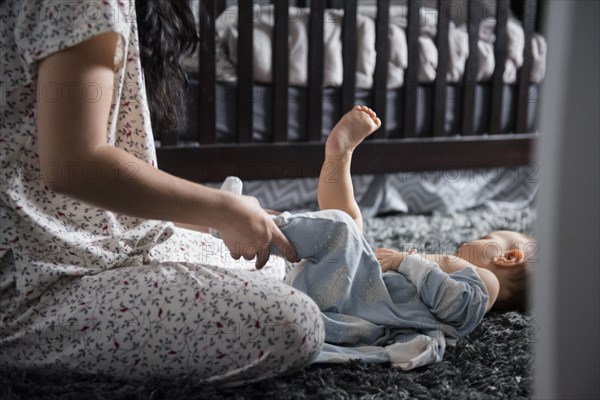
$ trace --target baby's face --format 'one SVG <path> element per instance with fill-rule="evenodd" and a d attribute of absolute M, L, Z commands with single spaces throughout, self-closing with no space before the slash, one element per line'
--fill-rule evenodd
<path fill-rule="evenodd" d="M 518 232 L 512 231 L 494 231 L 479 239 L 465 243 L 460 246 L 455 255 L 464 259 L 479 267 L 489 269 L 495 259 L 504 256 L 512 250 L 521 250 L 525 255 L 525 263 L 537 251 L 536 242 L 532 239 Z"/>

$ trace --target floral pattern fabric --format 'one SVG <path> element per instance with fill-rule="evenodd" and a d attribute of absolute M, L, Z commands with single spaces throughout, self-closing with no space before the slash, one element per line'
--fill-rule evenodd
<path fill-rule="evenodd" d="M 47 96 L 58 101 L 62 96 L 85 96 L 84 100 L 93 101 L 95 96 L 110 95 L 113 100 L 108 121 L 107 142 L 156 167 L 155 150 L 140 61 L 134 0 L 25 1 L 9 0 L 2 2 L 0 34 L 1 49 L 0 160 L 0 363 L 7 365 L 70 367 L 92 372 L 103 371 L 134 377 L 156 374 L 170 376 L 190 373 L 202 379 L 236 382 L 259 379 L 306 364 L 316 356 L 322 344 L 322 323 L 317 306 L 306 296 L 269 277 L 281 277 L 284 267 L 282 259 L 274 260 L 264 272 L 249 272 L 248 264 L 230 259 L 222 242 L 207 235 L 176 228 L 171 223 L 134 218 L 100 209 L 49 190 L 43 180 L 62 174 L 81 174 L 88 179 L 116 171 L 101 171 L 93 164 L 50 165 L 42 171 L 37 153 L 36 96 Z M 93 87 L 80 88 L 76 82 L 37 88 L 37 70 L 40 59 L 106 32 L 116 32 L 121 37 L 115 58 L 115 78 L 112 93 L 102 93 Z"/>

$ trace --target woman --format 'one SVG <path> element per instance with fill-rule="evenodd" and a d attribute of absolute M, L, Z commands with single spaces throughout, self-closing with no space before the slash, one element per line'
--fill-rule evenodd
<path fill-rule="evenodd" d="M 1 317 L 0 365 L 62 368 L 71 370 L 112 373 L 128 377 L 192 375 L 198 379 L 236 383 L 254 381 L 305 366 L 317 355 L 323 342 L 323 327 L 318 308 L 308 297 L 273 279 L 267 279 L 259 273 L 224 267 L 242 257 L 255 260 L 259 270 L 267 263 L 272 245 L 284 250 L 288 260 L 297 261 L 297 253 L 254 198 L 215 190 L 177 178 L 157 169 L 152 131 L 173 130 L 184 117 L 184 75 L 178 62 L 181 55 L 194 50 L 197 34 L 187 0 L 75 2 L 71 1 L 3 1 L 1 35 L 3 80 L 0 160 L 2 169 L 0 259 Z M 218 230 L 222 242 L 208 235 L 181 229 L 177 225 L 201 231 L 207 226 Z"/>

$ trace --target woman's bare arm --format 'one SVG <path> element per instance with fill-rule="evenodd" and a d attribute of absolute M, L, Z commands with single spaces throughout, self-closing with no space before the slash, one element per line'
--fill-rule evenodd
<path fill-rule="evenodd" d="M 254 198 L 236 195 L 203 186 L 175 177 L 157 169 L 123 150 L 107 144 L 107 123 L 113 95 L 111 87 L 114 83 L 114 56 L 118 37 L 116 33 L 106 33 L 41 60 L 39 67 L 37 116 L 38 134 L 38 149 L 41 171 L 54 171 L 52 176 L 43 176 L 45 182 L 51 190 L 79 199 L 87 203 L 115 212 L 137 217 L 178 222 L 190 225 L 210 226 L 217 229 L 234 257 L 257 258 L 257 267 L 262 267 L 269 258 L 269 245 L 274 244 L 289 251 L 288 258 L 296 261 L 297 255 L 285 237 Z M 45 98 L 44 90 L 47 85 L 60 85 L 75 87 L 75 96 L 63 96 L 57 101 Z M 76 94 L 76 89 L 92 85 L 101 90 L 101 95 L 93 101 L 86 101 Z M 82 171 L 91 165 L 99 172 L 93 181 L 86 179 Z"/>

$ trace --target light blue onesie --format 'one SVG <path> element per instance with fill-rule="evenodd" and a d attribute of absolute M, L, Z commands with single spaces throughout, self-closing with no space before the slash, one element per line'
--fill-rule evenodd
<path fill-rule="evenodd" d="M 325 324 L 325 346 L 316 362 L 342 362 L 354 358 L 375 362 L 389 362 L 406 370 L 439 361 L 443 358 L 447 338 L 454 339 L 469 334 L 481 321 L 485 313 L 488 296 L 486 288 L 474 269 L 469 267 L 451 274 L 444 273 L 437 264 L 417 254 L 406 257 L 398 271 L 382 273 L 373 251 L 350 216 L 338 209 L 298 214 L 283 213 L 273 219 L 297 250 L 302 259 L 288 275 L 287 282 L 311 297 L 320 308 Z"/>

